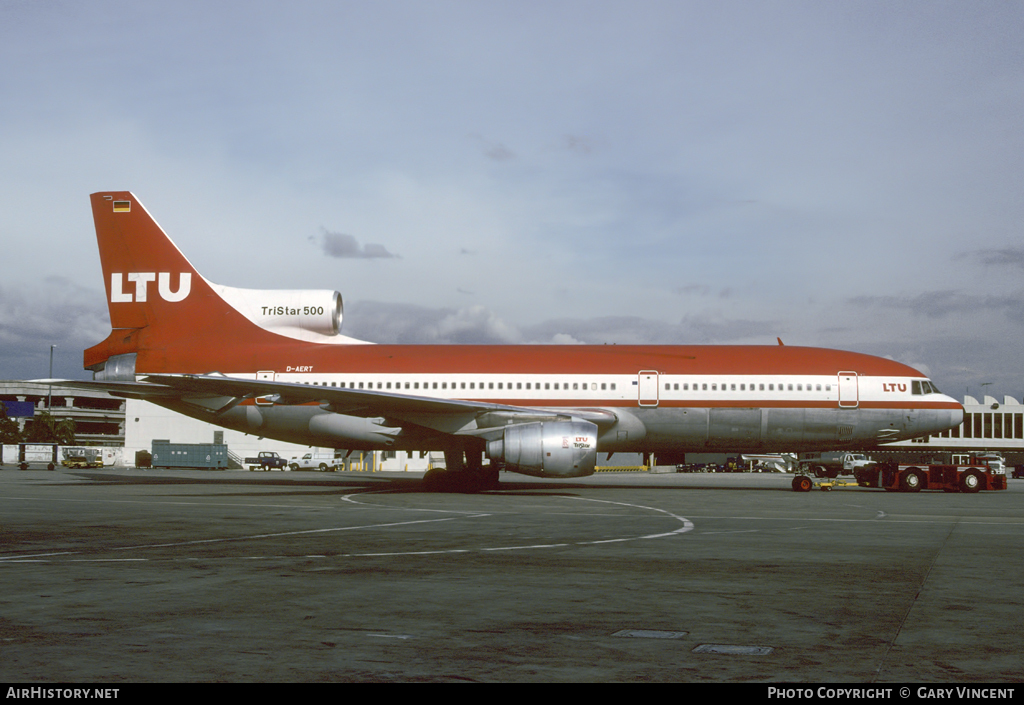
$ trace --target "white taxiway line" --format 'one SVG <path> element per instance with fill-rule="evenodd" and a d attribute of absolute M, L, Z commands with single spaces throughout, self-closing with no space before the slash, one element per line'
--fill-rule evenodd
<path fill-rule="evenodd" d="M 379 552 L 336 554 L 340 557 L 363 557 L 408 556 L 527 550 L 616 543 L 646 539 L 665 538 L 682 534 L 694 530 L 694 524 L 688 519 L 662 509 L 636 504 L 576 497 L 564 497 L 569 499 L 613 505 L 663 514 L 681 523 L 680 527 L 673 531 L 644 535 L 625 536 L 600 540 L 488 547 L 464 548 L 441 550 Z M 344 532 L 438 523 L 467 519 L 487 518 L 493 514 L 458 510 L 403 508 L 408 510 L 438 512 L 458 515 L 440 518 L 424 519 L 353 526 L 258 534 L 174 542 L 112 547 L 111 551 L 134 551 L 146 549 L 192 546 L 273 538 Z M 36 561 L 40 562 L 47 557 L 80 554 L 80 551 L 26 556 L 0 556 L 0 560 L 8 563 Z M 107 562 L 136 560 L 141 561 L 147 559 L 99 559 L 70 559 L 76 562 Z M 364 505 L 368 503 L 356 501 L 352 495 L 346 495 L 342 500 L 355 505 Z M 266 556 L 250 556 L 237 558 L 262 559 Z M 379 509 L 379 505 L 369 505 Z"/>

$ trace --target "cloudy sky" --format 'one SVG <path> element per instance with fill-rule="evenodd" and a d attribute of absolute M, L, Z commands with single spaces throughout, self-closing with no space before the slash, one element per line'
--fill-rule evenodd
<path fill-rule="evenodd" d="M 927 371 L 946 392 L 1024 396 L 1024 3 L 1000 2 L 474 1 L 179 2 L 0 0 L 0 240 L 0 379 L 46 377 L 50 344 L 57 344 L 54 375 L 83 378 L 81 350 L 105 338 L 109 327 L 88 198 L 96 190 L 131 189 L 208 279 L 231 286 L 338 289 L 346 299 L 345 334 L 381 343 L 761 343 L 836 347 L 892 357 Z"/>

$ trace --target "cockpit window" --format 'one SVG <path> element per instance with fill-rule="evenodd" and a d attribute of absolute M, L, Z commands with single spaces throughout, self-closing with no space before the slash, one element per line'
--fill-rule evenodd
<path fill-rule="evenodd" d="M 934 384 L 927 380 L 921 381 L 912 381 L 912 394 L 916 395 L 939 394 L 941 393 Z"/>

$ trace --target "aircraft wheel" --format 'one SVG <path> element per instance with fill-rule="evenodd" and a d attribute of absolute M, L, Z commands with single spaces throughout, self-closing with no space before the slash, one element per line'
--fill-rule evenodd
<path fill-rule="evenodd" d="M 499 474 L 499 470 L 496 468 L 485 467 L 483 472 L 481 475 L 481 489 L 486 490 L 496 490 L 500 488 Z"/>
<path fill-rule="evenodd" d="M 792 487 L 794 491 L 801 492 L 807 492 L 811 490 L 813 486 L 813 482 L 808 476 L 802 475 L 797 475 L 792 482 Z"/>
<path fill-rule="evenodd" d="M 422 480 L 422 486 L 425 492 L 442 492 L 446 490 L 442 487 L 445 483 L 444 471 L 435 468 L 427 471 Z"/>
<path fill-rule="evenodd" d="M 475 494 L 480 492 L 483 488 L 484 484 L 483 479 L 479 473 L 467 472 L 462 472 L 459 477 L 455 478 L 456 487 L 455 491 L 461 493 Z"/>
<path fill-rule="evenodd" d="M 959 481 L 960 490 L 964 493 L 977 493 L 981 488 L 982 482 L 982 478 L 979 472 L 974 468 L 963 473 Z"/>

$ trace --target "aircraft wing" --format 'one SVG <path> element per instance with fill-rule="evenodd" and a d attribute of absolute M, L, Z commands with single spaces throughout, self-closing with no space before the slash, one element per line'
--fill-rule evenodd
<path fill-rule="evenodd" d="M 217 375 L 171 375 L 153 374 L 137 382 L 42 380 L 36 382 L 105 391 L 115 396 L 155 401 L 174 399 L 195 404 L 215 413 L 222 413 L 248 399 L 260 398 L 274 404 L 296 405 L 317 403 L 323 409 L 334 413 L 366 418 L 382 417 L 396 422 L 413 424 L 444 433 L 487 437 L 499 434 L 507 425 L 549 420 L 585 420 L 602 427 L 613 425 L 618 419 L 610 410 L 593 408 L 538 408 L 403 394 L 381 390 L 364 390 L 262 380 L 249 380 Z"/>

